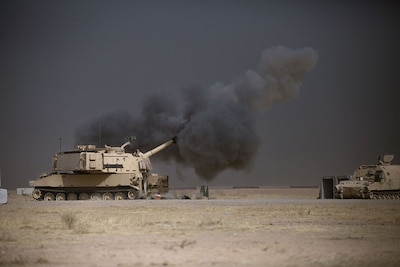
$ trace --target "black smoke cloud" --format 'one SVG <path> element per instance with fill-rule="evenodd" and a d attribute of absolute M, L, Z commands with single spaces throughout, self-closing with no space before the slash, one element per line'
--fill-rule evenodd
<path fill-rule="evenodd" d="M 114 145 L 119 146 L 131 136 L 136 136 L 135 146 L 145 151 L 169 139 L 174 136 L 178 136 L 178 144 L 158 154 L 157 158 L 167 161 L 174 160 L 180 166 L 193 168 L 197 175 L 206 180 L 210 180 L 226 169 L 233 169 L 240 170 L 250 168 L 259 146 L 259 138 L 254 129 L 254 120 L 256 115 L 270 106 L 274 103 L 284 101 L 297 96 L 305 74 L 314 68 L 318 59 L 318 53 L 311 48 L 296 49 L 294 50 L 279 46 L 264 50 L 257 70 L 249 70 L 243 75 L 229 84 L 217 83 L 207 88 L 192 87 L 179 90 L 173 93 L 152 95 L 144 102 L 141 114 L 133 116 L 127 111 L 121 111 L 103 115 L 94 121 L 79 128 L 76 133 L 76 143 L 93 143 L 99 145 Z"/>

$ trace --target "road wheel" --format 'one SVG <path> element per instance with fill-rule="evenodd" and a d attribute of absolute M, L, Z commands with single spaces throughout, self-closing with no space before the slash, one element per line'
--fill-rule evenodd
<path fill-rule="evenodd" d="M 80 193 L 79 196 L 79 200 L 88 200 L 89 198 L 89 197 L 88 193 Z"/>
<path fill-rule="evenodd" d="M 67 196 L 67 200 L 77 200 L 78 198 L 77 194 L 75 193 L 69 193 Z"/>
<path fill-rule="evenodd" d="M 58 193 L 56 196 L 56 201 L 65 201 L 66 199 L 66 195 L 63 193 Z"/>
<path fill-rule="evenodd" d="M 45 192 L 44 199 L 46 201 L 54 201 L 55 199 L 55 197 L 53 193 L 47 192 L 46 194 Z"/>
<path fill-rule="evenodd" d="M 115 200 L 125 200 L 126 198 L 126 197 L 125 193 L 121 192 L 117 192 L 115 195 Z"/>
<path fill-rule="evenodd" d="M 128 198 L 132 200 L 134 199 L 138 199 L 140 196 L 140 192 L 137 190 L 130 190 L 128 193 Z"/>
<path fill-rule="evenodd" d="M 108 193 L 104 193 L 102 197 L 103 200 L 112 200 L 113 198 L 113 197 L 112 193 L 106 192 Z"/>
<path fill-rule="evenodd" d="M 90 198 L 93 200 L 100 200 L 101 198 L 101 197 L 100 193 L 94 192 L 96 193 L 92 193 Z"/>

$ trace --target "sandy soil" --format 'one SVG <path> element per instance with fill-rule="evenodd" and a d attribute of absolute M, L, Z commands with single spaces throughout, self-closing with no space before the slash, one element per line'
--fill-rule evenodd
<path fill-rule="evenodd" d="M 395 200 L 317 200 L 318 189 L 261 188 L 257 189 L 210 189 L 210 199 L 179 200 L 175 199 L 163 200 L 40 202 L 26 196 L 9 195 L 8 204 L 0 205 L 0 266 L 398 266 L 400 259 L 400 202 Z M 170 195 L 186 195 L 196 198 L 196 190 L 175 190 Z"/>

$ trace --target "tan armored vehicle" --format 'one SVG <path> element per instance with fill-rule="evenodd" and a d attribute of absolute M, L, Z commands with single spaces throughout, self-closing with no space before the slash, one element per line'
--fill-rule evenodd
<path fill-rule="evenodd" d="M 400 199 L 400 165 L 392 165 L 391 163 L 394 157 L 393 155 L 387 155 L 378 158 L 378 163 L 375 165 L 363 165 L 356 169 L 351 179 L 346 181 L 342 181 L 335 186 L 335 198 L 358 198 L 369 199 L 367 198 L 376 199 Z"/>
<path fill-rule="evenodd" d="M 168 176 L 161 176 L 150 172 L 152 168 L 151 166 L 150 157 L 177 141 L 175 136 L 174 138 L 147 152 L 143 153 L 138 150 L 133 153 L 125 153 L 125 147 L 131 143 L 127 142 L 120 147 L 114 147 L 106 146 L 103 148 L 97 148 L 92 145 L 79 145 L 76 149 L 69 151 L 61 152 L 53 156 L 53 165 L 51 173 L 40 176 L 37 180 L 28 182 L 34 189 L 32 195 L 34 199 L 52 201 L 96 199 L 111 200 L 135 199 L 148 196 L 150 194 L 159 194 L 168 192 Z"/>

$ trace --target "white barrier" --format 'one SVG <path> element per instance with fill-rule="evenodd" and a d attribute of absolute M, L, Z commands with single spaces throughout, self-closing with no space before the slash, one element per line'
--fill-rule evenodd
<path fill-rule="evenodd" d="M 8 196 L 7 189 L 4 189 L 0 188 L 0 204 L 6 204 L 8 199 Z"/>
<path fill-rule="evenodd" d="M 17 195 L 32 195 L 33 190 L 35 189 L 33 188 L 17 188 Z"/>

